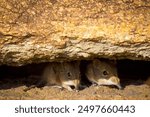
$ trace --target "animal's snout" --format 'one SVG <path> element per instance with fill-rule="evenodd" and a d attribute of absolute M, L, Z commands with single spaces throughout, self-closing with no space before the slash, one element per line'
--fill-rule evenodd
<path fill-rule="evenodd" d="M 72 80 L 68 81 L 62 82 L 63 86 L 67 86 L 70 90 L 78 90 L 78 88 L 80 84 L 78 83 L 81 83 L 77 80 Z"/>
<path fill-rule="evenodd" d="M 110 79 L 110 80 L 112 83 L 112 85 L 114 85 L 118 87 L 118 89 L 122 89 L 121 85 L 120 84 L 120 79 L 118 77 L 114 76 L 113 75 Z"/>

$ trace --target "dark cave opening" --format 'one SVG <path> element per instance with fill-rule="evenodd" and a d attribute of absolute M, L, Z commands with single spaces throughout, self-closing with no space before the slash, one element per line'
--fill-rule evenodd
<path fill-rule="evenodd" d="M 0 84 L 2 84 L 0 89 L 4 88 L 18 87 L 16 86 L 24 85 L 29 86 L 35 84 L 40 80 L 38 79 L 33 79 L 29 77 L 31 76 L 38 75 L 39 77 L 42 73 L 42 72 L 47 64 L 48 63 L 41 63 L 37 64 L 31 64 L 23 66 L 16 67 L 4 65 L 0 66 Z M 117 65 L 118 75 L 120 79 L 121 83 L 121 84 L 124 88 L 126 85 L 139 85 L 144 83 L 146 79 L 150 76 L 150 61 L 132 60 L 125 59 L 123 60 L 117 60 Z M 83 79 L 82 82 L 89 83 L 86 78 L 80 78 Z M 10 86 L 6 86 L 8 82 L 13 84 Z M 85 67 L 81 66 L 81 72 L 84 72 L 83 68 Z M 84 64 L 86 64 L 87 60 L 86 62 L 83 60 Z M 81 77 L 86 77 L 83 75 L 81 75 Z M 83 73 L 82 73 L 80 74 L 85 74 Z"/>
<path fill-rule="evenodd" d="M 118 60 L 117 63 L 118 75 L 121 80 L 121 82 L 123 85 L 127 85 L 131 84 L 134 85 L 138 85 L 143 84 L 146 79 L 147 81 L 147 79 L 150 75 L 150 61 L 136 60 L 130 60 L 126 59 L 124 60 Z"/>

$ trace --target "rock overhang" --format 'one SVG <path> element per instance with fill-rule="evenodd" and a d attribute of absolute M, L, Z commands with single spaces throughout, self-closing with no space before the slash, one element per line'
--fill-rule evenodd
<path fill-rule="evenodd" d="M 21 2 L 13 1 L 9 2 L 4 0 L 0 4 L 1 8 L 0 37 L 0 64 L 5 64 L 14 66 L 18 66 L 27 64 L 32 63 L 49 62 L 56 61 L 68 61 L 86 59 L 98 58 L 119 59 L 146 60 L 150 61 L 150 1 L 138 0 L 139 1 L 121 0 L 117 1 L 113 0 L 108 1 L 78 0 L 74 1 L 68 0 L 56 1 L 58 0 L 39 0 L 35 1 L 21 0 Z"/>

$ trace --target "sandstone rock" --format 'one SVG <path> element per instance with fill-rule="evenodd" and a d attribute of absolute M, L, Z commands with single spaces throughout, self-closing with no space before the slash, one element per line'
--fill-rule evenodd
<path fill-rule="evenodd" d="M 4 0 L 0 0 L 0 65 L 5 64 L 14 66 L 18 66 L 30 63 L 35 63 L 53 61 L 62 61 L 71 60 L 88 59 L 97 57 L 102 58 L 117 59 L 121 59 L 126 58 L 136 60 L 150 60 L 150 0 L 10 0 L 12 1 Z"/>

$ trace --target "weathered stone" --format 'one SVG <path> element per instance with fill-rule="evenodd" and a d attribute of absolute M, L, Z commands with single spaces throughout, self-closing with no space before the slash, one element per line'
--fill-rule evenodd
<path fill-rule="evenodd" d="M 135 60 L 150 60 L 150 0 L 10 0 L 12 1 L 4 0 L 0 0 L 0 64 L 6 64 L 15 66 L 22 65 L 30 63 L 54 61 L 73 60 L 84 59 L 88 59 L 97 57 L 113 59 L 121 59 L 126 58 Z"/>

